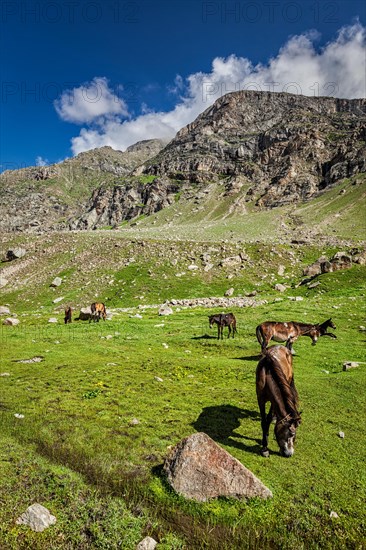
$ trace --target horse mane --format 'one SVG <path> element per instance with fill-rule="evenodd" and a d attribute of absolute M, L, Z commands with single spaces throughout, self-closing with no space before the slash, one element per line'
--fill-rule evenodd
<path fill-rule="evenodd" d="M 298 394 L 294 384 L 291 385 L 286 378 L 283 371 L 280 363 L 277 358 L 271 356 L 270 367 L 270 371 L 272 375 L 273 380 L 275 383 L 273 389 L 277 397 L 281 397 L 286 409 L 290 412 L 292 416 L 299 416 L 299 413 L 297 409 L 298 401 Z"/>

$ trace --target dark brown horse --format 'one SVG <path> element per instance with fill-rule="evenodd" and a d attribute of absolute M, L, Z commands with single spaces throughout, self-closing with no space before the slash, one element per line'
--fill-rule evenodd
<path fill-rule="evenodd" d="M 319 337 L 326 336 L 336 338 L 336 335 L 327 332 L 327 328 L 330 327 L 336 329 L 335 325 L 330 318 L 322 324 L 310 324 L 295 322 L 281 322 L 267 321 L 256 327 L 256 335 L 263 352 L 267 347 L 271 339 L 277 342 L 286 342 L 290 337 L 292 343 L 300 336 L 309 336 L 312 340 L 312 344 L 315 345 Z"/>
<path fill-rule="evenodd" d="M 106 308 L 104 303 L 103 303 L 96 302 L 91 304 L 91 316 L 89 320 L 89 323 L 93 317 L 94 322 L 99 322 L 100 318 L 103 318 L 105 322 L 107 315 Z"/>
<path fill-rule="evenodd" d="M 211 329 L 215 323 L 218 327 L 218 339 L 223 339 L 223 331 L 224 327 L 228 326 L 228 339 L 232 333 L 233 338 L 237 331 L 236 326 L 236 317 L 231 313 L 226 314 L 221 314 L 213 315 L 209 316 L 209 325 Z"/>
<path fill-rule="evenodd" d="M 65 308 L 65 315 L 64 320 L 65 324 L 73 322 L 72 321 L 72 308 L 68 306 L 68 307 Z"/>
<path fill-rule="evenodd" d="M 297 409 L 298 395 L 294 384 L 292 358 L 291 350 L 284 346 L 278 345 L 269 348 L 264 351 L 264 356 L 260 359 L 256 371 L 256 386 L 257 398 L 261 416 L 262 438 L 262 448 L 261 452 L 263 456 L 269 456 L 268 445 L 269 427 L 273 418 L 276 418 L 274 433 L 282 455 L 286 457 L 292 456 L 294 452 L 294 443 L 296 435 L 296 430 L 301 421 L 300 414 Z M 269 400 L 271 404 L 268 414 L 266 416 L 266 404 Z"/>

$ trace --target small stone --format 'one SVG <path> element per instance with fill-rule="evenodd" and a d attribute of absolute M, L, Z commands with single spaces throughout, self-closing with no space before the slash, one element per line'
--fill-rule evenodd
<path fill-rule="evenodd" d="M 10 314 L 10 310 L 9 308 L 4 306 L 0 306 L 0 315 L 6 314 Z"/>
<path fill-rule="evenodd" d="M 141 540 L 136 547 L 136 550 L 154 550 L 156 547 L 158 543 L 152 537 L 148 536 Z"/>
<path fill-rule="evenodd" d="M 62 279 L 59 277 L 57 277 L 52 281 L 50 286 L 53 287 L 59 287 L 62 283 Z"/>
<path fill-rule="evenodd" d="M 165 316 L 172 315 L 173 313 L 173 309 L 165 305 L 163 305 L 159 310 L 158 314 L 161 316 Z"/>
<path fill-rule="evenodd" d="M 339 437 L 343 439 L 345 436 L 344 432 L 343 431 L 339 431 L 338 434 Z"/>
<path fill-rule="evenodd" d="M 154 379 L 155 380 L 158 382 L 163 382 L 163 379 L 157 376 L 155 376 Z"/>
<path fill-rule="evenodd" d="M 4 372 L 2 373 L 0 373 L 0 376 L 4 377 L 9 376 L 10 376 L 10 373 Z"/>
<path fill-rule="evenodd" d="M 60 297 L 55 299 L 54 298 L 53 303 L 57 303 L 61 302 L 64 298 L 65 297 Z"/>
<path fill-rule="evenodd" d="M 357 362 L 350 361 L 348 362 L 343 363 L 343 371 L 346 371 L 350 369 L 359 367 L 359 363 Z"/>
<path fill-rule="evenodd" d="M 133 418 L 129 423 L 130 426 L 134 426 L 140 424 L 140 422 L 137 418 Z"/>
<path fill-rule="evenodd" d="M 48 527 L 56 522 L 56 517 L 50 514 L 49 510 L 37 503 L 35 503 L 27 508 L 26 512 L 23 513 L 16 521 L 17 524 L 24 524 L 29 526 L 32 530 L 37 532 L 41 532 Z"/>
<path fill-rule="evenodd" d="M 330 518 L 335 518 L 335 519 L 339 518 L 339 516 L 335 511 L 331 511 L 330 514 Z"/>
<path fill-rule="evenodd" d="M 280 292 L 285 292 L 287 288 L 286 286 L 280 283 L 277 283 L 274 288 L 276 288 L 274 289 Z"/>
<path fill-rule="evenodd" d="M 15 418 L 22 419 L 24 418 L 24 414 L 16 413 L 14 415 Z"/>
<path fill-rule="evenodd" d="M 7 318 L 3 321 L 3 325 L 15 326 L 19 324 L 21 322 L 18 319 L 14 318 Z"/>
<path fill-rule="evenodd" d="M 234 293 L 234 288 L 232 287 L 227 290 L 226 291 L 223 295 L 228 297 L 233 295 Z"/>
<path fill-rule="evenodd" d="M 48 323 L 56 323 L 58 322 L 57 318 L 50 318 L 48 321 Z"/>

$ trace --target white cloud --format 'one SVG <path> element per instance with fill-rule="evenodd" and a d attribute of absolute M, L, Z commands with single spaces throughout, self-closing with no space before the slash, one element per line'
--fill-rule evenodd
<path fill-rule="evenodd" d="M 79 124 L 95 122 L 97 120 L 103 121 L 113 116 L 128 117 L 128 112 L 127 107 L 124 101 L 110 90 L 108 84 L 108 80 L 104 77 L 95 77 L 91 82 L 74 89 L 64 91 L 59 99 L 56 100 L 54 104 L 57 112 L 63 120 Z"/>
<path fill-rule="evenodd" d="M 250 89 L 279 92 L 284 91 L 311 96 L 319 96 L 326 95 L 347 98 L 365 97 L 366 52 L 365 47 L 366 29 L 358 21 L 354 25 L 342 28 L 335 39 L 319 50 L 314 45 L 319 36 L 315 31 L 292 37 L 268 63 L 255 65 L 248 59 L 234 55 L 224 58 L 217 57 L 213 60 L 211 73 L 198 72 L 191 75 L 184 81 L 177 75 L 172 90 L 177 93 L 177 104 L 170 112 L 153 112 L 145 106 L 140 116 L 130 120 L 124 120 L 120 117 L 128 110 L 120 105 L 121 111 L 109 111 L 119 116 L 98 118 L 98 125 L 91 128 L 83 128 L 78 136 L 72 139 L 72 150 L 74 154 L 93 148 L 107 145 L 122 150 L 139 140 L 154 138 L 172 138 L 178 130 L 192 121 L 222 95 L 231 91 Z M 69 111 L 69 94 L 82 89 L 78 88 L 72 92 L 68 91 L 61 98 L 61 115 L 66 121 L 69 112 L 74 122 L 77 117 L 76 106 Z M 78 118 L 86 122 L 95 122 L 99 115 L 97 107 L 94 103 L 94 112 L 88 104 L 80 103 L 83 108 L 89 107 L 87 114 Z M 97 81 L 107 83 L 106 79 L 93 79 Z"/>
<path fill-rule="evenodd" d="M 36 166 L 42 167 L 43 166 L 47 166 L 49 163 L 48 159 L 44 159 L 40 156 L 37 156 L 35 160 L 36 164 Z"/>

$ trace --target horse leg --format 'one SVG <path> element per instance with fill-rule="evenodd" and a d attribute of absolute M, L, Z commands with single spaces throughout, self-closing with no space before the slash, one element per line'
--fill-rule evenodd
<path fill-rule="evenodd" d="M 262 456 L 267 457 L 269 456 L 268 444 L 269 432 L 269 427 L 271 423 L 273 417 L 272 406 L 271 406 L 267 415 L 265 411 L 265 402 L 259 402 L 260 413 L 261 415 L 262 439 L 262 447 L 261 452 Z"/>
<path fill-rule="evenodd" d="M 231 332 L 231 325 L 228 325 L 228 338 L 230 338 Z"/>

